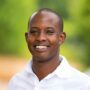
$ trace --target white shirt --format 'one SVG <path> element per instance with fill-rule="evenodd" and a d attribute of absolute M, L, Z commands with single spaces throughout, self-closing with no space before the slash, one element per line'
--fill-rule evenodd
<path fill-rule="evenodd" d="M 23 71 L 14 76 L 10 81 L 8 90 L 90 90 L 90 78 L 86 75 L 85 74 L 80 72 L 69 65 L 66 59 L 62 56 L 61 55 L 62 60 L 60 64 L 54 72 L 48 75 L 43 79 L 40 82 L 39 80 L 35 74 L 33 73 L 32 68 L 32 61 L 30 61 L 30 62 Z"/>

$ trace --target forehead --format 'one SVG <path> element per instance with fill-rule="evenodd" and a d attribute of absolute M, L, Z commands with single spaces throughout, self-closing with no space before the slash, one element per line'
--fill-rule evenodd
<path fill-rule="evenodd" d="M 31 19 L 29 25 L 30 23 L 30 26 L 34 24 L 58 24 L 59 22 L 59 17 L 53 13 L 52 12 L 42 11 L 43 12 L 34 13 L 34 15 L 32 15 Z"/>

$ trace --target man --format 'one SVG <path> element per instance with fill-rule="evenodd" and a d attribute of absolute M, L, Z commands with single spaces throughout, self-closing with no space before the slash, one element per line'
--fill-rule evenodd
<path fill-rule="evenodd" d="M 65 31 L 64 33 L 63 30 L 63 21 L 61 17 L 55 12 L 49 9 L 40 9 L 40 10 L 34 13 L 31 17 L 28 24 L 28 30 L 25 34 L 26 40 L 28 47 L 28 48 L 32 55 L 32 59 L 23 71 L 19 73 L 11 79 L 10 83 L 9 84 L 9 90 L 90 90 L 90 78 L 84 74 L 78 71 L 69 65 L 67 61 L 63 56 L 59 55 L 59 48 L 60 46 L 64 41 L 66 37 Z"/>

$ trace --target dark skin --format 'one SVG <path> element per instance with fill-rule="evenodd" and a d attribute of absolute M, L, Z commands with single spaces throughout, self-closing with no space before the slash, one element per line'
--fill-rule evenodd
<path fill-rule="evenodd" d="M 37 12 L 31 19 L 29 22 L 29 28 L 28 32 L 25 33 L 25 35 L 28 47 L 30 52 L 31 52 L 32 56 L 32 62 L 33 60 L 32 67 L 33 71 L 39 79 L 40 80 L 41 80 L 49 74 L 53 72 L 57 67 L 60 63 L 59 52 L 59 46 L 64 42 L 66 35 L 63 31 L 62 33 L 60 29 L 61 26 L 60 25 L 61 21 L 60 23 L 58 16 L 55 14 L 51 12 L 45 11 L 40 11 L 42 12 Z"/>

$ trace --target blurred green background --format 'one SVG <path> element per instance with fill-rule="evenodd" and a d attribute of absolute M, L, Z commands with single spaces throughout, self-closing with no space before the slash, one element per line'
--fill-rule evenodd
<path fill-rule="evenodd" d="M 85 70 L 86 68 L 90 67 L 90 62 L 89 58 L 90 54 L 90 34 L 90 0 L 0 0 L 0 55 L 13 55 L 19 57 L 27 58 L 31 57 L 31 56 L 27 48 L 27 47 L 25 39 L 24 34 L 27 30 L 27 25 L 29 17 L 31 16 L 33 12 L 34 12 L 40 8 L 44 7 L 46 8 L 50 8 L 54 10 L 62 15 L 64 19 L 64 30 L 67 34 L 67 37 L 65 42 L 61 47 L 61 54 L 67 57 L 67 58 L 70 62 L 79 64 L 81 70 Z"/>

